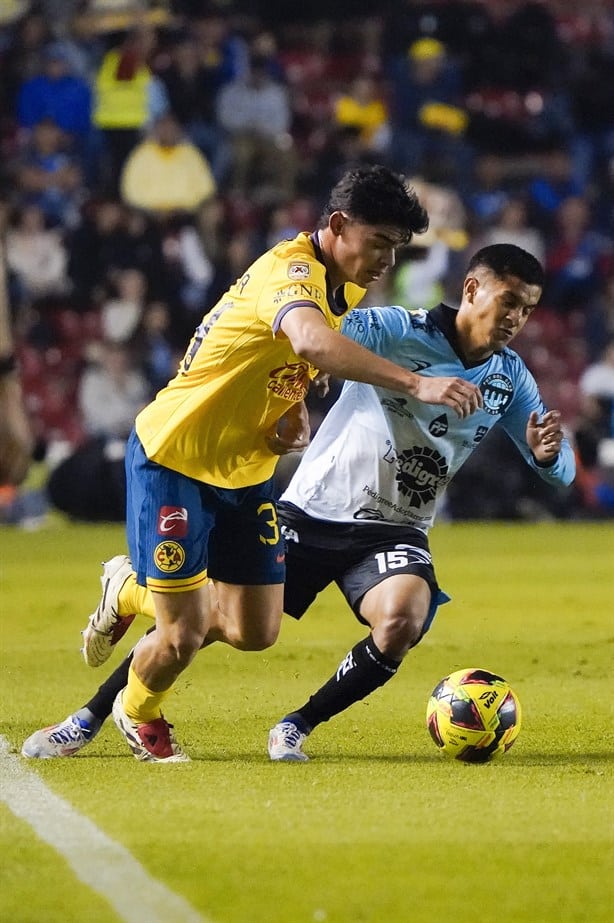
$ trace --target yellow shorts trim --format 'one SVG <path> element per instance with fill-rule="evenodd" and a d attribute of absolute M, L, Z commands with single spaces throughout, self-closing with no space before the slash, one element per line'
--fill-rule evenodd
<path fill-rule="evenodd" d="M 147 585 L 148 589 L 154 592 L 165 593 L 177 593 L 184 592 L 196 589 L 204 585 L 208 582 L 207 570 L 206 569 L 198 574 L 188 578 L 170 579 L 161 580 L 154 578 L 147 577 Z"/>

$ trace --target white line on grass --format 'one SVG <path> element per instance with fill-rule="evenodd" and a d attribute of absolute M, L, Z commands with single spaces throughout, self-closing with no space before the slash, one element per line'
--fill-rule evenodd
<path fill-rule="evenodd" d="M 200 914 L 185 900 L 152 878 L 128 850 L 108 837 L 88 819 L 80 814 L 69 804 L 50 790 L 35 773 L 25 769 L 19 758 L 11 754 L 8 741 L 0 735 L 0 796 L 14 814 L 27 822 L 41 839 L 59 852 L 69 864 L 77 878 L 102 896 L 126 923 L 213 923 Z"/>

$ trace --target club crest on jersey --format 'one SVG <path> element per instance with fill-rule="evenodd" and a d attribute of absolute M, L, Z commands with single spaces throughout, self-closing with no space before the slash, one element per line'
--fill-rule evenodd
<path fill-rule="evenodd" d="M 493 373 L 485 378 L 481 385 L 481 389 L 483 396 L 483 409 L 488 413 L 492 415 L 501 415 L 511 402 L 514 392 L 513 382 L 506 376 L 500 373 Z"/>
<path fill-rule="evenodd" d="M 436 437 L 440 437 L 444 435 L 448 432 L 448 420 L 446 414 L 444 413 L 431 421 L 428 427 L 428 429 L 432 436 Z"/>
<path fill-rule="evenodd" d="M 165 573 L 173 573 L 179 570 L 185 562 L 185 552 L 182 546 L 174 541 L 166 541 L 158 544 L 154 551 L 154 563 L 159 570 Z"/>
<path fill-rule="evenodd" d="M 288 267 L 287 273 L 289 278 L 293 280 L 299 280 L 297 281 L 308 279 L 311 273 L 311 268 L 308 262 L 292 262 Z"/>
<path fill-rule="evenodd" d="M 157 527 L 158 534 L 170 538 L 185 538 L 188 533 L 188 513 L 187 508 L 171 506 L 162 506 L 159 511 Z"/>
<path fill-rule="evenodd" d="M 395 476 L 401 493 L 408 498 L 410 505 L 419 507 L 433 501 L 436 497 L 438 489 L 448 482 L 448 470 L 446 460 L 437 450 L 423 446 L 415 446 L 396 455 L 395 461 L 397 472 Z"/>

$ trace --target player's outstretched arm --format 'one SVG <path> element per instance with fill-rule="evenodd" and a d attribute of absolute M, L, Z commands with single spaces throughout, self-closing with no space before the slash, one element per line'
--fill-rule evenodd
<path fill-rule="evenodd" d="M 394 391 L 410 394 L 422 402 L 449 406 L 463 419 L 482 406 L 482 394 L 476 386 L 459 378 L 451 377 L 426 377 L 412 372 L 372 352 L 329 327 L 321 313 L 316 309 L 300 307 L 288 312 L 281 321 L 281 328 L 290 341 L 296 354 L 306 359 L 322 372 L 327 372 L 339 378 L 360 381 L 384 387 Z"/>
<path fill-rule="evenodd" d="M 560 452 L 563 438 L 563 432 L 561 428 L 561 414 L 554 409 L 546 413 L 540 422 L 539 415 L 536 410 L 530 414 L 526 429 L 526 441 L 536 461 L 540 464 L 547 464 L 553 462 Z"/>

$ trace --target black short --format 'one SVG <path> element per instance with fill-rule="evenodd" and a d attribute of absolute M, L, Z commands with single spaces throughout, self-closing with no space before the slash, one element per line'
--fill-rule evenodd
<path fill-rule="evenodd" d="M 333 523 L 308 516 L 292 504 L 282 501 L 278 505 L 278 517 L 286 543 L 286 579 L 284 597 L 284 612 L 299 620 L 319 593 L 331 583 L 336 583 L 359 621 L 368 624 L 360 615 L 360 605 L 367 591 L 389 577 L 398 574 L 415 574 L 425 579 L 430 586 L 433 600 L 437 599 L 439 591 L 426 534 L 419 530 L 408 526 L 384 525 L 377 523 Z"/>

